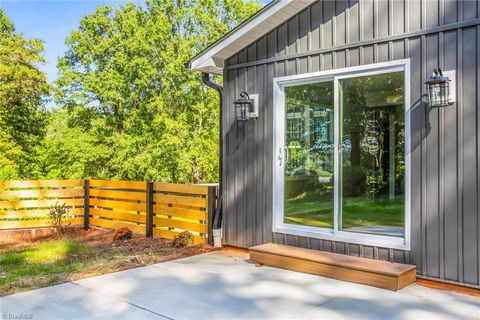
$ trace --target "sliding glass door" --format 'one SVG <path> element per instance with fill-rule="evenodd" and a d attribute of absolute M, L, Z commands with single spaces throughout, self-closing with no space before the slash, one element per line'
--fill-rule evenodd
<path fill-rule="evenodd" d="M 339 206 L 340 210 L 339 225 L 341 230 L 398 237 L 404 237 L 404 176 L 405 172 L 404 149 L 404 76 L 403 71 L 365 76 L 356 76 L 339 80 L 339 102 L 340 120 L 338 124 L 340 137 L 339 167 L 340 171 L 339 182 L 340 201 Z"/>
<path fill-rule="evenodd" d="M 407 246 L 408 189 L 406 185 L 408 162 L 406 150 L 409 138 L 405 134 L 408 123 L 406 105 L 408 61 L 403 59 L 401 62 L 340 70 L 303 78 L 299 76 L 276 79 L 275 106 L 276 137 L 275 148 L 276 165 L 274 179 L 274 231 L 342 241 L 377 244 L 403 248 Z"/>
<path fill-rule="evenodd" d="M 317 227 L 333 228 L 334 214 L 334 117 L 333 94 L 333 81 L 288 87 L 285 91 L 285 114 L 286 118 L 285 131 L 285 144 L 284 151 L 286 160 L 284 173 L 285 177 L 284 200 L 284 222 L 288 224 L 294 224 Z"/>

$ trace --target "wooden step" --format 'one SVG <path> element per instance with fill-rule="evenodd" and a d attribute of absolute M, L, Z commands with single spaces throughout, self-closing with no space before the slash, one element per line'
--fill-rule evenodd
<path fill-rule="evenodd" d="M 263 265 L 328 277 L 340 280 L 364 284 L 391 290 L 398 290 L 416 281 L 416 266 L 390 262 L 320 251 L 276 244 L 269 243 L 250 248 L 250 259 L 255 262 Z"/>

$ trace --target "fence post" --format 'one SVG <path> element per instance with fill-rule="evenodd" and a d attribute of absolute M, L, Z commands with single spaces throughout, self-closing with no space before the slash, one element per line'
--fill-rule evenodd
<path fill-rule="evenodd" d="M 146 236 L 149 237 L 153 237 L 153 182 L 147 182 L 146 185 Z"/>
<path fill-rule="evenodd" d="M 207 214 L 208 218 L 207 224 L 208 222 L 208 242 L 209 244 L 213 244 L 213 226 L 214 220 L 213 222 L 214 213 L 216 209 L 217 186 L 208 186 L 208 196 L 207 194 L 208 200 L 207 198 L 208 204 L 208 210 Z"/>
<path fill-rule="evenodd" d="M 88 179 L 84 181 L 84 230 L 88 230 L 89 228 L 89 195 L 90 183 L 90 179 L 89 181 Z"/>

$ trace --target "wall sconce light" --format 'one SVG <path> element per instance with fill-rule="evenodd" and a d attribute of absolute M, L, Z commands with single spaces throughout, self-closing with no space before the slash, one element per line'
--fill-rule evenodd
<path fill-rule="evenodd" d="M 258 95 L 254 95 L 250 96 L 247 92 L 243 91 L 238 99 L 234 101 L 235 113 L 237 121 L 244 121 L 249 120 L 253 118 L 258 118 L 257 108 L 258 104 Z"/>
<path fill-rule="evenodd" d="M 453 90 L 450 90 L 452 85 L 451 77 L 454 79 L 455 71 L 448 71 L 449 75 L 453 75 L 453 77 L 444 76 L 441 69 L 435 69 L 428 81 L 426 81 L 429 105 L 431 107 L 442 107 L 447 106 L 453 104 L 454 100 L 451 92 L 455 92 L 455 87 L 453 84 Z"/>

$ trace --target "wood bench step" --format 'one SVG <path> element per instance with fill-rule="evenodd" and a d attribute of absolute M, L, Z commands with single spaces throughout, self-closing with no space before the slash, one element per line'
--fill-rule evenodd
<path fill-rule="evenodd" d="M 416 266 L 410 265 L 359 257 L 314 250 L 283 245 L 268 243 L 250 248 L 250 259 L 257 263 L 269 266 L 295 271 L 313 274 L 356 283 L 364 284 L 391 290 L 398 290 L 416 281 Z"/>

